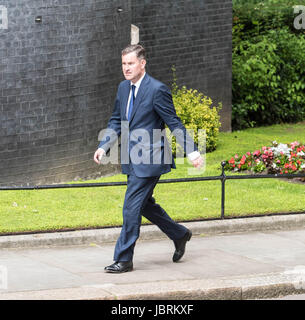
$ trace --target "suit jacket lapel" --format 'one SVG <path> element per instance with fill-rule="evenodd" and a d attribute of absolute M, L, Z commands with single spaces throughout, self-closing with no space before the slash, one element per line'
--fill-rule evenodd
<path fill-rule="evenodd" d="M 132 112 L 130 118 L 130 122 L 132 121 L 134 116 L 138 109 L 142 99 L 144 95 L 144 94 L 148 88 L 149 77 L 146 73 L 142 81 L 138 90 L 134 105 L 133 106 Z"/>

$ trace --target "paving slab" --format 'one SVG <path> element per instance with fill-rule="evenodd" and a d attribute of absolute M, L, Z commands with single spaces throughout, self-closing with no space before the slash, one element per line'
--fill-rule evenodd
<path fill-rule="evenodd" d="M 76 299 L 99 299 L 104 300 L 123 299 L 260 299 L 305 292 L 305 227 L 283 229 L 270 227 L 253 231 L 220 233 L 216 232 L 200 232 L 200 226 L 193 224 L 191 229 L 195 231 L 191 241 L 187 243 L 186 253 L 179 263 L 172 263 L 174 243 L 165 237 L 158 238 L 158 232 L 153 238 L 141 237 L 136 244 L 134 259 L 134 271 L 122 274 L 109 274 L 104 272 L 104 267 L 112 263 L 114 241 L 105 241 L 103 237 L 90 238 L 89 243 L 58 245 L 58 240 L 50 245 L 38 246 L 36 242 L 32 247 L 19 245 L 14 247 L 10 245 L 0 250 L 0 300 L 29 299 L 49 300 Z"/>

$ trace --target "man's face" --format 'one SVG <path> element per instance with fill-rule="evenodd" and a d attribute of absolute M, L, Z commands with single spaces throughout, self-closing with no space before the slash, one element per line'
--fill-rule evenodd
<path fill-rule="evenodd" d="M 129 80 L 135 83 L 142 77 L 145 71 L 145 68 L 146 62 L 144 59 L 140 59 L 137 57 L 135 52 L 132 52 L 122 56 L 122 69 L 124 76 L 126 80 Z"/>

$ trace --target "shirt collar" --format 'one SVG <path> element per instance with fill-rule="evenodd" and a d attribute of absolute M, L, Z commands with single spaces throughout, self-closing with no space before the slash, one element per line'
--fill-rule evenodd
<path fill-rule="evenodd" d="M 146 73 L 145 71 L 143 75 L 135 84 L 133 84 L 130 80 L 130 85 L 134 85 L 135 85 L 137 89 L 139 88 L 142 81 Z"/>

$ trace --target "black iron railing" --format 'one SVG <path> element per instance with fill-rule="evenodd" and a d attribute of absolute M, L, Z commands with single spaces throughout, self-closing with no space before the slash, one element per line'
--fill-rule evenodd
<path fill-rule="evenodd" d="M 159 180 L 158 184 L 159 183 L 168 183 L 191 182 L 206 181 L 217 180 L 221 180 L 221 219 L 225 219 L 225 184 L 227 180 L 235 180 L 254 179 L 275 178 L 279 179 L 284 178 L 299 178 L 305 177 L 305 173 L 289 174 L 275 174 L 243 175 L 225 175 L 225 166 L 226 162 L 221 162 L 222 170 L 221 174 L 218 176 L 196 177 L 192 178 L 166 179 Z M 127 185 L 127 182 L 105 182 L 103 183 L 88 183 L 66 184 L 39 185 L 31 186 L 0 186 L 0 190 L 36 190 L 49 189 L 72 188 L 81 188 L 98 187 L 121 186 Z"/>

